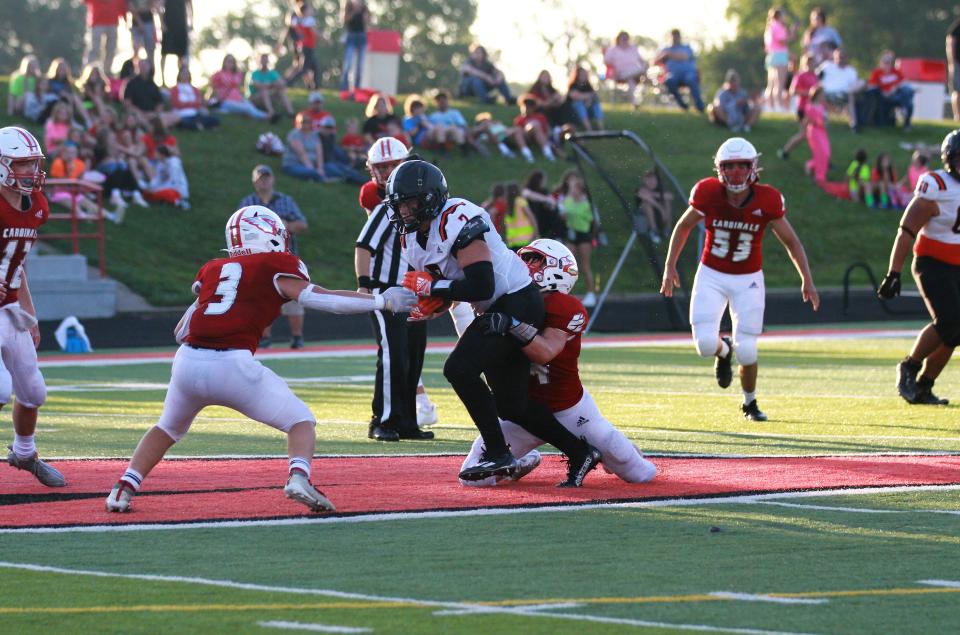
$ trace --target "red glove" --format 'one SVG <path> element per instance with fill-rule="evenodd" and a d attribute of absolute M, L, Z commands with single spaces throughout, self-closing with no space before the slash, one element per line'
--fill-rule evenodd
<path fill-rule="evenodd" d="M 423 297 L 431 295 L 431 289 L 433 281 L 433 277 L 427 272 L 414 271 L 406 273 L 404 279 L 403 286 L 417 295 Z"/>
<path fill-rule="evenodd" d="M 410 312 L 408 321 L 420 321 L 432 319 L 450 307 L 442 298 L 436 297 L 422 297 Z"/>

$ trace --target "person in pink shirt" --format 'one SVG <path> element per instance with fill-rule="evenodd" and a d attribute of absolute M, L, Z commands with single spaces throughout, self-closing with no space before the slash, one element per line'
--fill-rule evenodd
<path fill-rule="evenodd" d="M 55 105 L 50 116 L 47 120 L 44 127 L 44 145 L 50 155 L 55 157 L 60 145 L 68 138 L 72 123 L 72 116 L 70 107 L 67 103 L 60 102 Z"/>
<path fill-rule="evenodd" d="M 243 97 L 244 75 L 243 71 L 239 70 L 236 60 L 233 55 L 227 54 L 224 58 L 221 69 L 212 75 L 210 79 L 210 87 L 216 100 L 218 101 L 221 112 L 228 113 L 244 114 L 258 120 L 268 119 L 268 114 L 258 109 L 248 100 Z"/>
<path fill-rule="evenodd" d="M 901 199 L 909 200 L 915 190 L 920 177 L 924 174 L 930 171 L 929 165 L 929 156 L 921 150 L 915 150 L 912 155 L 910 164 L 906 172 L 897 184 L 899 189 Z"/>
<path fill-rule="evenodd" d="M 787 93 L 787 70 L 789 62 L 788 43 L 796 34 L 795 26 L 786 24 L 783 8 L 776 7 L 769 10 L 766 27 L 764 32 L 765 64 L 767 71 L 767 86 L 764 94 L 765 106 L 770 112 L 785 112 L 789 110 L 789 101 Z"/>
<path fill-rule="evenodd" d="M 798 132 L 793 135 L 777 153 L 778 157 L 782 159 L 787 159 L 790 151 L 802 142 L 806 137 L 804 123 L 803 125 L 805 108 L 808 102 L 811 89 L 817 86 L 818 79 L 812 68 L 812 59 L 807 55 L 803 55 L 800 60 L 800 69 L 794 76 L 789 89 L 789 96 L 797 98 L 797 118 L 801 122 Z"/>
<path fill-rule="evenodd" d="M 624 82 L 628 85 L 628 92 L 633 108 L 637 107 L 636 89 L 639 82 L 644 80 L 648 65 L 641 55 L 637 46 L 631 42 L 629 33 L 622 31 L 617 36 L 614 45 L 607 48 L 604 53 L 604 62 L 612 73 L 612 77 L 607 77 L 619 83 Z"/>
<path fill-rule="evenodd" d="M 805 164 L 805 171 L 813 176 L 815 181 L 819 184 L 825 184 L 831 151 L 829 139 L 826 127 L 826 97 L 822 87 L 817 87 L 811 90 L 809 101 L 805 106 L 803 123 L 807 142 L 810 148 L 812 158 Z"/>

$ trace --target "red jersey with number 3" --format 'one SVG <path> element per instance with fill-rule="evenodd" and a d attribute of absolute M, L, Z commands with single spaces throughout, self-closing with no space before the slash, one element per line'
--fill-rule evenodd
<path fill-rule="evenodd" d="M 568 334 L 567 344 L 556 357 L 546 366 L 532 364 L 528 396 L 534 401 L 546 406 L 553 412 L 565 410 L 577 404 L 583 395 L 583 389 L 579 376 L 578 363 L 581 347 L 581 335 L 588 322 L 588 314 L 581 301 L 572 295 L 556 292 L 549 292 L 543 295 L 546 312 L 544 328 L 556 328 Z"/>
<path fill-rule="evenodd" d="M 282 305 L 289 300 L 280 295 L 276 282 L 279 277 L 287 276 L 310 281 L 306 267 L 298 257 L 289 253 L 272 252 L 217 259 L 208 262 L 200 270 L 194 283 L 194 290 L 198 297 L 198 305 L 191 317 L 186 343 L 205 348 L 247 349 L 254 353 L 263 330 L 279 317 Z"/>
<path fill-rule="evenodd" d="M 753 184 L 749 195 L 742 207 L 734 207 L 727 198 L 725 187 L 716 176 L 700 180 L 691 191 L 689 205 L 704 215 L 706 234 L 701 262 L 712 269 L 729 274 L 750 274 L 762 269 L 762 252 L 761 245 L 764 232 L 768 223 L 784 216 L 786 212 L 784 198 L 776 188 L 761 184 Z"/>
<path fill-rule="evenodd" d="M 38 228 L 46 222 L 49 216 L 49 206 L 47 200 L 43 194 L 35 192 L 29 196 L 30 206 L 26 211 L 22 211 L 9 204 L 5 198 L 0 197 L 0 281 L 7 286 L 6 296 L 0 303 L 1 307 L 18 301 L 18 291 L 21 285 L 21 265 L 38 237 Z"/>

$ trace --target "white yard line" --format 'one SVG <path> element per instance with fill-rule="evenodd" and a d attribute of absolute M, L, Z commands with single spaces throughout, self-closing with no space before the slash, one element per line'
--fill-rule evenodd
<path fill-rule="evenodd" d="M 705 632 L 728 633 L 747 635 L 809 635 L 813 634 L 734 627 L 727 627 L 699 624 L 683 624 L 605 617 L 582 614 L 541 612 L 526 608 L 485 606 L 466 602 L 454 602 L 371 595 L 332 590 L 276 586 L 192 577 L 140 574 L 125 574 L 91 570 L 70 569 L 41 565 L 0 561 L 0 568 L 93 577 L 193 584 L 216 587 L 287 594 L 308 595 L 375 602 L 401 603 L 424 607 L 435 607 L 472 612 L 476 609 L 484 609 L 484 612 L 529 617 L 567 620 Z"/>
<path fill-rule="evenodd" d="M 238 520 L 152 524 L 93 525 L 72 527 L 29 527 L 0 529 L 0 535 L 9 534 L 107 533 L 243 527 L 266 527 L 355 523 L 483 516 L 496 516 L 535 513 L 551 513 L 574 512 L 601 509 L 627 509 L 734 504 L 750 504 L 773 499 L 863 495 L 935 491 L 939 492 L 960 490 L 960 485 L 922 485 L 861 488 L 842 488 L 746 495 L 740 494 L 702 498 L 681 498 L 613 503 L 591 503 L 576 505 L 547 505 L 516 508 L 479 508 L 449 511 L 400 512 L 361 514 L 352 516 L 306 517 L 266 520 Z"/>
<path fill-rule="evenodd" d="M 259 621 L 258 625 L 265 628 L 272 628 L 290 630 L 295 630 L 313 632 L 351 634 L 372 633 L 373 629 L 367 628 L 336 626 L 312 623 L 305 623 L 286 621 Z"/>
<path fill-rule="evenodd" d="M 432 615 L 439 616 L 459 616 L 463 615 L 499 612 L 499 607 L 480 606 L 474 609 L 452 610 L 445 610 L 435 611 Z M 534 605 L 524 605 L 520 610 L 529 611 L 540 611 L 579 608 L 585 606 L 580 603 L 567 602 L 565 603 L 554 603 Z M 491 608 L 496 609 L 491 612 Z"/>
<path fill-rule="evenodd" d="M 879 514 L 912 514 L 921 513 L 955 515 L 960 515 L 960 510 L 914 509 L 916 510 L 898 510 L 844 507 L 838 507 L 815 505 L 810 505 L 786 503 L 774 501 L 758 501 L 758 504 L 771 505 L 790 508 L 824 511 L 832 511 L 850 513 Z"/>
<path fill-rule="evenodd" d="M 918 581 L 918 583 L 932 586 L 948 588 L 960 588 L 960 581 L 950 580 L 943 580 L 934 579 L 930 580 L 922 580 Z"/>
<path fill-rule="evenodd" d="M 789 598 L 763 594 L 753 594 L 725 591 L 717 591 L 709 593 L 709 595 L 725 599 L 739 601 L 769 603 L 792 605 L 803 605 L 824 604 L 829 601 L 825 599 Z"/>

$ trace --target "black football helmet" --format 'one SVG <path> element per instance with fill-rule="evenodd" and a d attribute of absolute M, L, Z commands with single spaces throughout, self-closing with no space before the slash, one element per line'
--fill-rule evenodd
<path fill-rule="evenodd" d="M 956 165 L 960 162 L 960 128 L 947 134 L 943 140 L 941 147 L 941 157 L 944 169 L 955 178 L 960 180 L 960 166 Z"/>
<path fill-rule="evenodd" d="M 410 160 L 400 164 L 389 176 L 386 186 L 386 202 L 390 211 L 390 220 L 401 234 L 405 234 L 417 231 L 423 221 L 432 219 L 439 215 L 449 197 L 448 187 L 444 175 L 434 164 L 421 160 Z M 418 204 L 415 215 L 405 221 L 400 214 L 400 203 L 414 199 Z"/>

